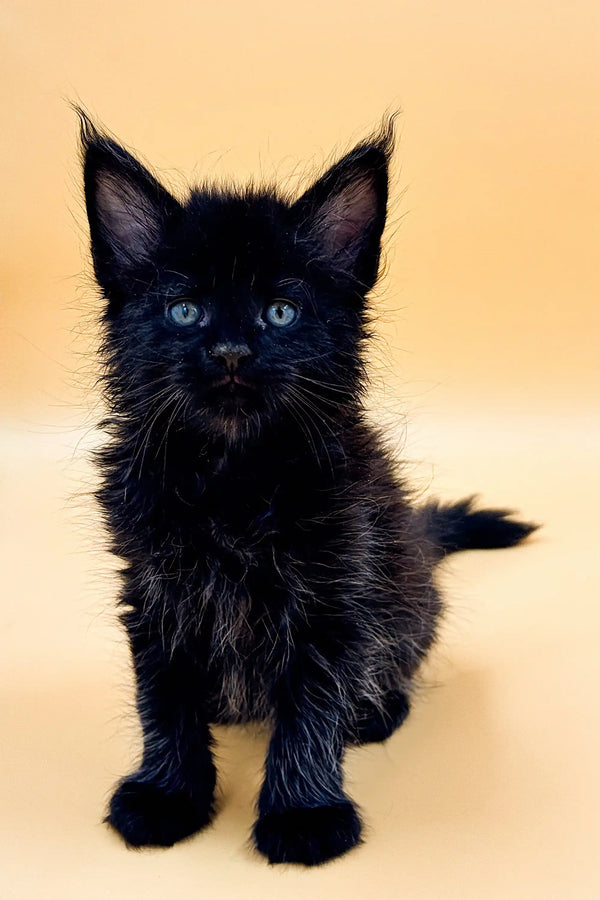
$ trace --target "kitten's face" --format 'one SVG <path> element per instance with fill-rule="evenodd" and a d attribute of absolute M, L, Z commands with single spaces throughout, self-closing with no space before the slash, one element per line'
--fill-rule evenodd
<path fill-rule="evenodd" d="M 181 205 L 128 153 L 93 130 L 87 120 L 84 125 L 86 195 L 96 275 L 107 299 L 107 346 L 111 392 L 120 412 L 133 418 L 157 414 L 171 421 L 178 418 L 214 437 L 224 436 L 235 443 L 286 417 L 310 432 L 312 424 L 333 422 L 345 405 L 356 399 L 361 387 L 360 342 L 363 336 L 364 297 L 376 278 L 387 193 L 388 136 L 356 148 L 293 204 L 269 190 L 227 191 L 197 190 Z"/>
<path fill-rule="evenodd" d="M 173 400 L 188 398 L 184 408 L 188 419 L 214 433 L 237 437 L 251 432 L 285 412 L 297 416 L 315 388 L 323 389 L 321 382 L 351 385 L 352 365 L 344 365 L 355 346 L 361 318 L 335 297 L 319 289 L 318 278 L 307 279 L 307 255 L 295 250 L 287 238 L 286 208 L 273 199 L 257 198 L 248 202 L 225 197 L 208 201 L 200 195 L 194 197 L 166 235 L 153 278 L 117 308 L 109 329 L 118 335 L 122 364 L 158 387 L 171 386 Z"/>

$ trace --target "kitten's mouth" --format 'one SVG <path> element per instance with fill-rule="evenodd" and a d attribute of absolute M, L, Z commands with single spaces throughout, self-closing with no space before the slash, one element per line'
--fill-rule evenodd
<path fill-rule="evenodd" d="M 220 412 L 229 415 L 236 414 L 244 409 L 254 408 L 258 399 L 258 395 L 256 386 L 236 373 L 231 373 L 212 381 L 205 396 L 205 402 Z"/>
<path fill-rule="evenodd" d="M 214 388 L 226 388 L 231 393 L 235 393 L 239 392 L 239 388 L 252 388 L 252 385 L 246 380 L 236 373 L 233 373 L 216 380 L 212 382 L 211 387 Z"/>

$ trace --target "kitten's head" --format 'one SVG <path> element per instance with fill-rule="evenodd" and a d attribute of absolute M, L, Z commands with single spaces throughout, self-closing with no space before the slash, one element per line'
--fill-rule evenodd
<path fill-rule="evenodd" d="M 290 200 L 271 188 L 224 189 L 218 186 L 193 189 L 183 203 L 171 195 L 141 163 L 82 116 L 85 192 L 95 273 L 106 300 L 106 353 L 109 393 L 117 414 L 142 422 L 145 416 L 183 421 L 211 436 L 237 442 L 285 419 L 310 428 L 309 422 L 333 423 L 358 401 L 363 384 L 361 345 L 366 333 L 365 297 L 377 278 L 387 199 L 388 163 L 392 145 L 391 123 L 376 137 L 357 146 L 314 183 L 299 199 Z"/>

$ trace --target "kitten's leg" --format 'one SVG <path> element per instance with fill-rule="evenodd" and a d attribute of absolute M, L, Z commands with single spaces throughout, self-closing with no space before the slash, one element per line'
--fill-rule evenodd
<path fill-rule="evenodd" d="M 365 701 L 359 707 L 356 714 L 356 725 L 349 735 L 350 743 L 360 744 L 385 741 L 402 725 L 410 712 L 409 698 L 402 690 L 393 690 L 386 693 L 380 707 Z"/>
<path fill-rule="evenodd" d="M 297 691 L 290 690 L 279 699 L 277 720 L 266 760 L 265 777 L 258 804 L 259 816 L 253 832 L 257 848 L 273 863 L 286 862 L 316 865 L 347 852 L 360 841 L 361 823 L 355 807 L 343 790 L 342 762 L 345 730 L 339 706 L 332 699 L 340 696 L 334 687 L 312 681 Z"/>
<path fill-rule="evenodd" d="M 144 750 L 140 768 L 121 782 L 113 794 L 106 821 L 117 830 L 130 846 L 138 847 L 148 845 L 169 846 L 206 826 L 212 817 L 216 773 L 210 749 L 211 739 L 209 728 L 198 701 L 199 680 L 197 671 L 180 651 L 166 652 L 158 635 L 149 634 L 148 624 L 136 621 L 137 613 L 131 613 L 127 621 L 137 683 L 137 705 L 143 731 Z"/>

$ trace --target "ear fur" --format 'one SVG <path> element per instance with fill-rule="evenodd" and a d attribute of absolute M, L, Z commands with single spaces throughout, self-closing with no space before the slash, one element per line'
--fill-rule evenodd
<path fill-rule="evenodd" d="M 180 209 L 180 205 L 143 165 L 112 139 L 98 130 L 83 110 L 78 110 L 81 127 L 80 135 L 84 167 L 84 182 L 86 205 L 90 228 L 92 251 L 97 278 L 103 288 L 109 288 L 115 283 L 148 267 L 165 234 L 167 223 Z"/>
<path fill-rule="evenodd" d="M 381 238 L 385 223 L 388 192 L 388 168 L 393 146 L 393 119 L 389 119 L 379 134 L 361 143 L 334 165 L 292 205 L 292 212 L 296 219 L 298 236 L 310 244 L 318 260 L 336 272 L 350 277 L 366 292 L 375 284 L 378 270 Z"/>

